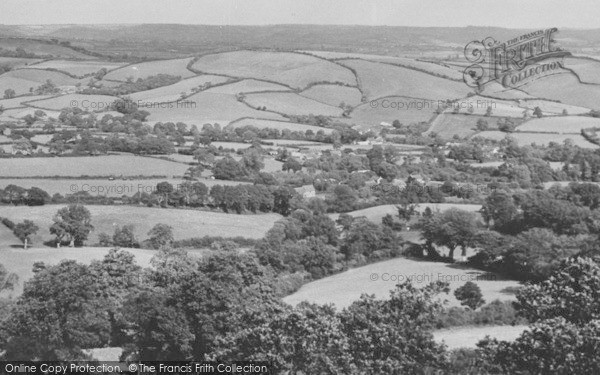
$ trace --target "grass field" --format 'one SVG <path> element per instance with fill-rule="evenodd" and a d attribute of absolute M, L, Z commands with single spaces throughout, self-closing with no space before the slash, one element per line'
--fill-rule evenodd
<path fill-rule="evenodd" d="M 95 73 L 104 68 L 108 70 L 112 70 L 124 65 L 124 63 L 101 61 L 82 61 L 60 60 L 51 60 L 49 61 L 45 61 L 35 65 L 34 67 L 38 69 L 54 69 L 66 72 L 76 76 L 83 76 Z"/>
<path fill-rule="evenodd" d="M 370 221 L 380 224 L 382 219 L 385 215 L 390 214 L 393 216 L 397 216 L 398 212 L 396 205 L 381 205 L 379 206 L 372 207 L 364 209 L 348 212 L 348 214 L 354 217 L 359 217 L 363 216 Z M 478 212 L 482 206 L 475 204 L 464 204 L 442 203 L 423 203 L 415 205 L 418 213 L 423 213 L 428 206 L 433 211 L 444 211 L 450 208 L 456 208 L 471 212 Z M 337 220 L 339 213 L 329 214 L 329 215 L 333 220 Z"/>
<path fill-rule="evenodd" d="M 258 93 L 246 95 L 245 102 L 254 107 L 260 107 L 265 106 L 268 111 L 273 111 L 293 115 L 307 115 L 311 114 L 338 117 L 342 115 L 343 111 L 341 108 L 319 102 L 299 95 L 294 93 Z"/>
<path fill-rule="evenodd" d="M 58 72 L 35 69 L 18 69 L 0 75 L 0 87 L 4 89 L 13 89 L 17 95 L 29 94 L 31 88 L 35 89 L 48 80 L 52 81 L 56 86 L 74 86 L 81 81 L 70 77 L 68 75 Z"/>
<path fill-rule="evenodd" d="M 37 187 L 52 195 L 57 193 L 63 195 L 86 191 L 93 196 L 97 196 L 120 197 L 124 195 L 131 196 L 139 192 L 152 193 L 155 189 L 156 185 L 160 182 L 167 181 L 176 187 L 183 181 L 180 179 L 167 178 L 134 180 L 114 180 L 110 181 L 106 179 L 5 179 L 0 177 L 0 189 L 4 188 L 8 185 L 13 184 L 25 188 Z"/>
<path fill-rule="evenodd" d="M 452 81 L 409 69 L 390 65 L 360 60 L 344 60 L 340 62 L 346 66 L 353 68 L 358 73 L 359 84 L 363 92 L 369 100 L 390 96 L 403 96 L 436 100 L 442 100 L 460 98 L 465 97 L 467 93 L 472 90 L 462 82 Z"/>
<path fill-rule="evenodd" d="M 19 47 L 30 53 L 34 53 L 37 55 L 51 55 L 58 58 L 89 59 L 95 59 L 95 57 L 78 52 L 70 48 L 55 44 L 47 43 L 43 43 L 35 40 L 19 38 L 12 38 L 0 38 L 0 48 L 8 50 L 15 50 Z"/>
<path fill-rule="evenodd" d="M 33 116 L 38 109 L 30 107 L 25 107 L 23 108 L 17 108 L 5 110 L 0 116 L 0 121 L 5 120 L 10 121 L 16 119 L 20 119 L 30 114 Z M 43 110 L 47 117 L 57 119 L 60 114 L 60 111 Z"/>
<path fill-rule="evenodd" d="M 38 63 L 39 62 L 43 60 L 37 59 L 24 58 L 10 57 L 0 57 L 0 65 L 9 67 L 12 69 L 20 68 L 23 67 Z"/>
<path fill-rule="evenodd" d="M 572 73 L 568 72 L 546 77 L 534 81 L 520 88 L 535 97 L 561 101 L 567 104 L 594 109 L 600 109 L 600 85 L 581 84 Z"/>
<path fill-rule="evenodd" d="M 462 74 L 455 69 L 438 64 L 416 60 L 411 58 L 391 56 L 378 55 L 355 53 L 334 52 L 326 51 L 303 51 L 310 54 L 332 60 L 347 59 L 361 59 L 378 62 L 401 65 L 427 71 L 431 73 L 446 76 L 455 79 L 462 80 Z"/>
<path fill-rule="evenodd" d="M 351 124 L 355 124 L 362 128 L 376 128 L 383 122 L 390 124 L 397 120 L 406 125 L 414 123 L 430 121 L 433 116 L 436 107 L 428 101 L 403 97 L 388 97 L 371 102 L 362 104 L 353 109 L 350 115 L 350 119 L 343 121 Z"/>
<path fill-rule="evenodd" d="M 545 100 L 532 99 L 530 100 L 524 100 L 520 101 L 519 105 L 528 109 L 533 110 L 538 107 L 545 113 L 554 114 L 559 115 L 563 113 L 563 110 L 567 110 L 568 115 L 575 115 L 586 114 L 590 112 L 589 108 L 575 106 L 557 102 Z"/>
<path fill-rule="evenodd" d="M 590 148 L 592 149 L 599 148 L 600 146 L 593 144 L 589 142 L 579 134 L 564 134 L 542 133 L 534 133 L 518 132 L 508 133 L 497 131 L 484 131 L 474 135 L 474 137 L 481 137 L 489 139 L 498 140 L 498 141 L 503 139 L 508 135 L 516 140 L 521 145 L 529 145 L 534 143 L 537 145 L 547 145 L 552 142 L 563 144 L 566 139 L 571 139 L 575 145 L 584 148 Z"/>
<path fill-rule="evenodd" d="M 490 82 L 485 85 L 481 94 L 487 96 L 500 99 L 508 100 L 531 99 L 537 98 L 519 89 L 509 88 L 504 87 L 500 83 L 496 82 Z"/>
<path fill-rule="evenodd" d="M 180 76 L 182 79 L 194 76 L 195 74 L 187 69 L 187 65 L 191 60 L 191 58 L 183 58 L 185 59 L 161 60 L 138 63 L 120 68 L 112 71 L 104 76 L 104 80 L 126 81 L 128 77 L 132 77 L 134 81 L 140 78 L 144 79 L 150 76 L 161 74 L 167 74 L 175 76 Z"/>
<path fill-rule="evenodd" d="M 296 88 L 304 88 L 313 83 L 328 82 L 332 83 L 339 82 L 355 86 L 356 80 L 351 71 L 333 63 L 314 57 L 301 54 L 282 52 L 236 51 L 203 56 L 193 64 L 193 68 L 204 73 L 223 74 L 243 78 L 252 78 L 268 80 L 284 84 Z"/>
<path fill-rule="evenodd" d="M 288 129 L 292 131 L 300 131 L 304 132 L 308 130 L 312 130 L 315 133 L 321 130 L 326 134 L 332 133 L 331 129 L 315 126 L 283 121 L 279 121 L 259 119 L 241 119 L 230 124 L 233 128 L 248 126 L 253 126 L 259 128 L 268 128 L 277 129 L 281 130 Z"/>
<path fill-rule="evenodd" d="M 217 141 L 215 142 L 211 142 L 211 145 L 217 148 L 232 149 L 238 150 L 243 149 L 245 149 L 251 147 L 252 145 L 251 143 L 235 142 L 227 142 Z"/>
<path fill-rule="evenodd" d="M 332 303 L 338 308 L 343 308 L 348 306 L 363 294 L 374 294 L 376 298 L 385 299 L 389 298 L 389 291 L 395 288 L 396 284 L 410 278 L 418 288 L 439 280 L 449 282 L 451 291 L 448 295 L 442 295 L 442 298 L 448 300 L 448 306 L 459 306 L 459 302 L 454 298 L 453 291 L 469 280 L 475 282 L 481 289 L 484 299 L 491 301 L 496 299 L 505 300 L 514 300 L 514 294 L 504 292 L 505 288 L 519 286 L 518 282 L 511 280 L 503 280 L 500 276 L 461 266 L 438 262 L 419 261 L 403 258 L 396 258 L 345 271 L 341 273 L 305 284 L 295 293 L 284 298 L 285 302 L 295 305 L 303 301 L 321 304 Z"/>
<path fill-rule="evenodd" d="M 26 107 L 26 104 L 22 104 L 29 101 L 36 100 L 46 99 L 50 97 L 49 95 L 30 95 L 26 96 L 17 97 L 12 99 L 0 99 L 0 105 L 5 109 L 17 108 L 21 108 Z"/>
<path fill-rule="evenodd" d="M 514 117 L 519 118 L 523 117 L 524 109 L 520 107 L 516 101 L 493 99 L 488 98 L 477 95 L 459 100 L 456 105 L 459 107 L 459 113 L 464 114 L 468 113 L 468 108 L 473 108 L 473 115 L 485 115 L 488 107 L 492 107 L 492 116 L 503 117 Z"/>
<path fill-rule="evenodd" d="M 201 92 L 186 99 L 181 108 L 174 104 L 172 108 L 165 107 L 161 108 L 157 107 L 149 107 L 143 108 L 151 113 L 148 120 L 153 123 L 158 121 L 165 122 L 183 122 L 189 125 L 194 124 L 201 128 L 203 124 L 209 123 L 213 124 L 218 123 L 224 126 L 235 120 L 246 117 L 257 118 L 265 118 L 279 120 L 285 120 L 282 116 L 271 112 L 255 110 L 240 102 L 233 95 L 225 94 Z"/>
<path fill-rule="evenodd" d="M 523 331 L 527 329 L 527 325 L 517 325 L 513 326 L 507 325 L 496 325 L 494 326 L 466 326 L 454 327 L 447 329 L 433 331 L 434 339 L 439 342 L 444 342 L 449 350 L 465 348 L 475 349 L 478 342 L 488 336 L 503 341 L 514 341 Z"/>
<path fill-rule="evenodd" d="M 354 107 L 360 104 L 362 95 L 360 91 L 356 88 L 338 85 L 328 84 L 330 85 L 315 85 L 299 94 L 303 96 L 332 106 L 340 106 L 341 103 Z"/>
<path fill-rule="evenodd" d="M 211 88 L 205 91 L 211 93 L 218 93 L 234 95 L 241 93 L 253 92 L 276 91 L 290 91 L 289 87 L 269 82 L 252 79 L 245 79 L 240 81 L 232 83 Z"/>
<path fill-rule="evenodd" d="M 67 94 L 51 98 L 33 101 L 29 101 L 27 104 L 34 107 L 60 111 L 64 108 L 71 108 L 76 107 L 86 111 L 94 112 L 95 111 L 104 111 L 118 98 L 116 97 L 104 95 Z"/>
<path fill-rule="evenodd" d="M 160 87 L 155 89 L 134 93 L 130 95 L 131 99 L 135 101 L 160 103 L 173 102 L 179 100 L 184 92 L 186 96 L 192 94 L 192 89 L 196 88 L 209 82 L 212 84 L 219 84 L 228 81 L 228 78 L 222 76 L 208 75 L 199 75 L 178 82 L 172 85 Z"/>
<path fill-rule="evenodd" d="M 433 120 L 431 126 L 426 133 L 434 132 L 443 138 L 450 139 L 455 135 L 459 135 L 461 137 L 466 137 L 472 135 L 477 131 L 476 128 L 477 121 L 480 119 L 487 121 L 490 127 L 494 127 L 498 118 L 480 116 L 446 113 L 442 113 Z"/>
<path fill-rule="evenodd" d="M 564 62 L 565 68 L 570 69 L 576 73 L 579 77 L 582 82 L 596 84 L 600 84 L 600 61 L 588 59 L 576 58 L 566 58 Z"/>
<path fill-rule="evenodd" d="M 166 223 L 172 226 L 175 239 L 179 240 L 196 237 L 210 236 L 262 238 L 265 234 L 281 216 L 277 214 L 241 215 L 185 209 L 171 209 L 130 206 L 86 206 L 91 213 L 94 230 L 89 237 L 88 243 L 96 243 L 98 234 L 104 232 L 113 234 L 115 226 L 130 224 L 135 225 L 135 235 L 142 240 L 146 239 L 148 231 L 155 225 L 159 223 Z M 53 216 L 65 205 L 46 205 L 37 207 L 9 206 L 3 207 L 2 216 L 8 218 L 16 223 L 28 219 L 34 221 L 41 229 L 33 238 L 34 246 L 39 247 L 44 242 L 53 238 L 49 231 Z"/>
<path fill-rule="evenodd" d="M 583 129 L 593 127 L 600 127 L 600 118 L 577 116 L 558 116 L 554 117 L 548 117 L 536 118 L 529 120 L 517 127 L 517 131 L 530 132 L 547 132 L 570 133 L 580 134 L 582 128 Z"/>
<path fill-rule="evenodd" d="M 34 142 L 45 144 L 49 143 L 52 138 L 53 138 L 53 134 L 38 134 L 34 136 L 30 139 Z"/>
<path fill-rule="evenodd" d="M 140 175 L 147 176 L 159 175 L 164 176 L 182 176 L 189 167 L 184 164 L 130 155 L 111 155 L 107 156 L 83 157 L 24 158 L 0 159 L 0 169 L 4 177 L 22 177 L 51 176 L 78 177 L 86 175 L 91 176 L 136 176 Z"/>

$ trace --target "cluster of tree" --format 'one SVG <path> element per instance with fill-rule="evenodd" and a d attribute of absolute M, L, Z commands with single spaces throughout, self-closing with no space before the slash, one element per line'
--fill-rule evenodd
<path fill-rule="evenodd" d="M 50 201 L 50 197 L 48 193 L 39 188 L 35 187 L 28 189 L 13 184 L 9 184 L 4 189 L 0 189 L 0 201 L 2 204 L 17 205 L 39 206 L 45 204 Z"/>

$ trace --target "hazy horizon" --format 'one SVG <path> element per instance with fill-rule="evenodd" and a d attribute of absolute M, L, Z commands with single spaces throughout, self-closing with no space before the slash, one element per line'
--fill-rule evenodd
<path fill-rule="evenodd" d="M 534 29 L 552 27 L 575 29 L 599 29 L 597 21 L 600 17 L 600 8 L 594 0 L 583 0 L 567 2 L 560 0 L 533 0 L 525 2 L 518 0 L 507 0 L 500 2 L 493 0 L 480 0 L 476 2 L 469 0 L 404 0 L 400 1 L 336 0 L 321 1 L 315 0 L 256 0 L 251 2 L 243 0 L 208 1 L 204 0 L 181 0 L 175 3 L 158 0 L 131 0 L 125 3 L 114 0 L 2 0 L 0 7 L 0 24 L 24 26 L 49 25 L 119 25 L 152 24 L 258 26 L 279 25 L 383 26 L 422 27 L 497 27 L 513 29 Z"/>

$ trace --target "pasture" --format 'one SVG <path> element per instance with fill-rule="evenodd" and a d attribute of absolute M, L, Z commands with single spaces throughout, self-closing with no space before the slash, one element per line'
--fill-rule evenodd
<path fill-rule="evenodd" d="M 0 120 L 8 120 L 8 121 L 16 119 L 20 119 L 28 115 L 34 116 L 36 111 L 39 109 L 31 107 L 24 107 L 22 108 L 15 108 L 6 110 L 0 114 Z M 60 116 L 60 111 L 43 110 L 47 117 L 52 118 L 58 119 L 59 114 Z"/>
<path fill-rule="evenodd" d="M 246 94 L 245 102 L 254 107 L 266 107 L 266 111 L 276 111 L 274 112 L 294 115 L 321 115 L 335 117 L 341 116 L 343 112 L 341 108 L 322 103 L 299 95 L 294 93 L 279 92 L 275 93 L 262 93 Z"/>
<path fill-rule="evenodd" d="M 208 83 L 213 84 L 220 84 L 228 81 L 229 79 L 223 76 L 207 75 L 201 75 L 182 80 L 172 85 L 165 86 L 150 90 L 134 93 L 128 96 L 135 102 L 141 102 L 160 103 L 173 102 L 179 100 L 182 96 L 187 96 L 192 94 L 192 89 L 197 88 Z"/>
<path fill-rule="evenodd" d="M 12 57 L 0 57 L 0 65 L 3 66 L 9 67 L 13 69 L 24 67 L 35 64 L 43 60 L 39 59 L 24 58 Z"/>
<path fill-rule="evenodd" d="M 506 288 L 519 286 L 518 282 L 511 280 L 506 280 L 497 275 L 466 267 L 455 264 L 423 261 L 401 258 L 392 259 L 348 270 L 341 273 L 305 284 L 296 292 L 284 298 L 285 302 L 295 305 L 303 301 L 320 304 L 332 304 L 339 309 L 347 307 L 354 301 L 358 300 L 362 294 L 374 294 L 377 299 L 389 299 L 389 293 L 397 283 L 410 279 L 416 287 L 422 287 L 437 281 L 445 281 L 449 283 L 451 291 L 448 295 L 442 295 L 441 298 L 448 301 L 448 306 L 460 306 L 452 292 L 467 281 L 473 281 L 479 286 L 486 301 L 515 299 L 514 294 L 505 292 Z"/>
<path fill-rule="evenodd" d="M 476 95 L 458 101 L 455 105 L 459 108 L 459 113 L 463 114 L 468 113 L 468 108 L 473 108 L 473 115 L 485 115 L 488 107 L 492 107 L 492 116 L 501 117 L 510 117 L 519 118 L 523 117 L 524 108 L 519 107 L 518 102 L 498 99 L 492 99 Z"/>
<path fill-rule="evenodd" d="M 367 96 L 368 100 L 390 96 L 402 96 L 435 100 L 441 100 L 461 98 L 466 96 L 466 94 L 472 90 L 462 82 L 458 82 L 436 77 L 429 74 L 409 69 L 391 65 L 365 61 L 361 60 L 344 60 L 339 63 L 354 69 L 357 72 L 360 86 L 363 94 Z"/>
<path fill-rule="evenodd" d="M 600 84 L 600 78 L 598 73 L 600 70 L 600 61 L 590 59 L 580 58 L 566 58 L 564 62 L 565 68 L 574 71 L 582 82 L 587 83 L 596 84 Z"/>
<path fill-rule="evenodd" d="M 38 176 L 47 177 L 57 176 L 66 177 L 97 176 L 169 176 L 183 176 L 188 167 L 184 164 L 162 160 L 130 155 L 109 155 L 105 156 L 75 157 L 18 158 L 0 159 L 0 167 L 3 177 L 34 177 Z"/>
<path fill-rule="evenodd" d="M 317 85 L 313 86 L 308 89 L 301 92 L 300 95 L 325 104 L 338 107 L 342 104 L 348 105 L 354 107 L 361 103 L 362 94 L 357 88 L 338 85 L 329 84 L 327 85 Z"/>
<path fill-rule="evenodd" d="M 555 100 L 571 105 L 593 109 L 600 109 L 600 85 L 583 84 L 578 81 L 576 76 L 569 72 L 568 72 L 545 77 L 529 83 L 520 88 L 533 96 L 540 98 Z"/>
<path fill-rule="evenodd" d="M 507 133 L 499 131 L 483 131 L 474 135 L 474 137 L 481 137 L 499 141 L 508 136 L 516 140 L 519 145 L 529 145 L 533 144 L 540 145 L 548 145 L 552 142 L 562 144 L 568 139 L 572 141 L 574 145 L 584 148 L 596 149 L 600 147 L 588 141 L 582 136 L 579 134 L 564 134 L 542 133 L 533 133 L 519 132 Z"/>
<path fill-rule="evenodd" d="M 590 112 L 589 108 L 580 107 L 557 102 L 553 101 L 536 99 L 529 99 L 525 100 L 521 100 L 519 103 L 520 106 L 532 110 L 539 106 L 543 113 L 559 115 L 563 113 L 563 110 L 566 110 L 569 115 L 577 115 L 586 114 Z"/>
<path fill-rule="evenodd" d="M 173 233 L 176 240 L 186 239 L 196 237 L 213 236 L 232 237 L 239 236 L 258 239 L 263 237 L 267 232 L 281 216 L 273 213 L 250 215 L 241 215 L 186 209 L 151 208 L 136 206 L 102 206 L 88 205 L 87 207 L 91 214 L 91 223 L 94 227 L 94 231 L 90 235 L 87 242 L 91 244 L 96 243 L 98 234 L 104 232 L 112 235 L 116 226 L 131 224 L 135 226 L 135 234 L 138 239 L 143 240 L 147 238 L 147 234 L 157 223 L 166 223 L 173 227 Z M 34 207 L 14 206 L 7 206 L 2 208 L 2 215 L 17 223 L 26 219 L 34 221 L 41 229 L 33 238 L 34 247 L 41 247 L 44 241 L 52 240 L 53 236 L 49 233 L 49 228 L 53 223 L 52 219 L 58 210 L 67 205 L 47 205 Z"/>
<path fill-rule="evenodd" d="M 61 45 L 52 43 L 46 43 L 31 39 L 15 38 L 8 37 L 8 38 L 0 38 L 0 48 L 13 51 L 20 47 L 27 52 L 36 54 L 37 55 L 50 55 L 57 58 L 82 59 L 95 59 L 95 57 L 82 53 Z"/>
<path fill-rule="evenodd" d="M 382 218 L 388 214 L 393 216 L 397 216 L 398 212 L 396 205 L 382 205 L 349 212 L 346 213 L 354 217 L 364 217 L 368 220 L 381 225 Z M 434 212 L 439 211 L 441 212 L 451 208 L 456 208 L 471 212 L 478 212 L 482 206 L 477 204 L 465 204 L 443 203 L 422 203 L 420 204 L 416 204 L 416 211 L 421 214 L 429 207 Z M 333 220 L 337 220 L 339 213 L 333 213 L 328 216 Z"/>
<path fill-rule="evenodd" d="M 93 74 L 104 68 L 110 71 L 111 70 L 118 68 L 124 65 L 124 63 L 101 61 L 83 61 L 61 60 L 48 60 L 35 65 L 33 66 L 38 69 L 53 69 L 69 73 L 69 74 L 80 77 Z"/>
<path fill-rule="evenodd" d="M 189 125 L 195 124 L 200 127 L 204 124 L 209 123 L 218 123 L 224 126 L 235 120 L 246 117 L 257 118 L 263 118 L 279 120 L 285 120 L 282 116 L 271 112 L 254 110 L 245 104 L 238 101 L 234 95 L 215 93 L 200 92 L 179 103 L 172 103 L 172 106 L 145 106 L 143 109 L 151 113 L 148 120 L 151 124 L 158 122 L 183 122 Z"/>
<path fill-rule="evenodd" d="M 26 107 L 26 102 L 31 101 L 45 99 L 52 97 L 49 95 L 29 95 L 25 96 L 22 96 L 10 99 L 0 99 L 0 105 L 5 109 L 17 108 L 21 108 Z"/>
<path fill-rule="evenodd" d="M 473 134 L 477 131 L 476 124 L 481 119 L 488 122 L 489 127 L 495 127 L 497 119 L 496 118 L 461 114 L 441 113 L 433 120 L 431 125 L 425 134 L 434 133 L 445 139 L 450 139 L 455 135 L 462 137 L 467 137 Z"/>
<path fill-rule="evenodd" d="M 109 108 L 110 106 L 118 97 L 103 95 L 67 94 L 46 99 L 30 101 L 27 104 L 33 107 L 59 111 L 65 108 L 72 108 L 76 107 L 89 112 L 103 111 Z"/>
<path fill-rule="evenodd" d="M 351 124 L 355 124 L 361 128 L 376 128 L 383 123 L 392 124 L 394 120 L 398 120 L 403 124 L 407 125 L 431 120 L 434 115 L 436 105 L 427 100 L 414 99 L 403 97 L 388 97 L 362 104 L 353 109 L 350 115 L 350 119 L 343 121 Z"/>
<path fill-rule="evenodd" d="M 563 134 L 567 133 L 576 134 L 580 134 L 581 130 L 582 129 L 594 127 L 600 127 L 600 118 L 577 116 L 558 116 L 552 117 L 535 118 L 525 122 L 516 128 L 518 131 L 529 132 L 555 132 Z"/>
<path fill-rule="evenodd" d="M 291 89 L 285 86 L 269 82 L 252 79 L 246 79 L 228 84 L 210 88 L 205 92 L 213 93 L 217 93 L 234 95 L 242 93 L 258 92 L 271 91 L 288 91 Z"/>
<path fill-rule="evenodd" d="M 326 128 L 310 125 L 291 122 L 260 119 L 245 118 L 231 123 L 229 126 L 235 128 L 247 126 L 253 126 L 260 129 L 264 128 L 277 129 L 282 131 L 286 129 L 292 131 L 296 131 L 307 132 L 305 131 L 310 130 L 316 133 L 321 130 L 326 134 L 330 134 L 332 131 L 332 129 Z"/>
<path fill-rule="evenodd" d="M 234 77 L 260 79 L 277 82 L 298 89 L 304 88 L 313 83 L 334 83 L 338 82 L 350 85 L 356 85 L 356 79 L 351 71 L 331 62 L 311 56 L 296 53 L 282 52 L 240 51 L 236 51 L 202 56 L 193 64 L 192 68 L 203 73 L 222 74 Z"/>
<path fill-rule="evenodd" d="M 503 341 L 514 341 L 524 331 L 529 327 L 525 325 L 517 325 L 513 326 L 507 325 L 496 325 L 492 326 L 462 326 L 439 330 L 432 331 L 435 341 L 444 342 L 449 350 L 464 348 L 475 349 L 478 342 L 482 340 L 487 336 Z"/>
<path fill-rule="evenodd" d="M 182 79 L 194 76 L 194 73 L 187 69 L 187 65 L 191 60 L 191 58 L 182 58 L 184 59 L 160 60 L 137 63 L 119 68 L 110 72 L 104 76 L 103 80 L 125 81 L 130 77 L 135 81 L 160 74 L 168 74 L 174 76 L 180 76 Z"/>

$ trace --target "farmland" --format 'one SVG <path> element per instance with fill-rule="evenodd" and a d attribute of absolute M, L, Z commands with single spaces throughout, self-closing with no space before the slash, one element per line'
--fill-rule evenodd
<path fill-rule="evenodd" d="M 355 124 L 362 128 L 366 128 L 375 127 L 383 122 L 388 124 L 388 126 L 392 124 L 394 120 L 398 120 L 403 124 L 407 125 L 420 122 L 426 122 L 432 119 L 434 112 L 437 107 L 437 102 L 433 103 L 431 101 L 414 99 L 405 97 L 388 97 L 362 104 L 354 108 L 350 115 L 349 123 Z"/>
<path fill-rule="evenodd" d="M 358 74 L 359 84 L 363 93 L 370 100 L 388 96 L 402 96 L 435 100 L 442 100 L 460 98 L 465 96 L 471 90 L 462 83 L 432 76 L 432 75 L 400 67 L 390 65 L 359 60 L 344 60 L 340 63 L 355 70 Z"/>
<path fill-rule="evenodd" d="M 375 223 L 381 223 L 381 219 L 388 214 L 393 215 L 397 215 L 398 211 L 395 205 L 384 205 L 380 206 L 377 206 L 355 211 L 349 212 L 347 213 L 354 217 L 359 217 L 363 216 Z M 437 204 L 426 203 L 422 204 L 417 204 L 416 207 L 417 212 L 422 213 L 428 207 L 433 211 L 443 211 L 452 208 L 456 208 L 471 212 L 477 212 L 481 209 L 481 205 L 473 204 L 459 204 L 441 203 Z M 338 218 L 339 214 L 331 214 L 330 217 L 335 220 Z"/>
<path fill-rule="evenodd" d="M 27 102 L 27 105 L 38 108 L 60 111 L 64 108 L 70 108 L 77 107 L 83 110 L 91 111 L 93 112 L 106 110 L 118 98 L 105 95 L 93 95 L 71 94 L 67 94 L 46 99 L 31 101 Z"/>
<path fill-rule="evenodd" d="M 563 73 L 543 78 L 543 79 L 534 81 L 523 86 L 521 89 L 534 96 L 539 98 L 543 98 L 560 101 L 567 104 L 594 109 L 600 109 L 600 85 L 581 84 L 573 74 L 569 73 Z"/>
<path fill-rule="evenodd" d="M 338 82 L 350 85 L 356 85 L 356 79 L 350 70 L 333 63 L 314 57 L 301 54 L 277 52 L 241 51 L 237 51 L 203 56 L 194 63 L 192 68 L 203 73 L 222 74 L 234 77 L 245 78 L 254 78 L 277 82 L 295 88 L 304 88 L 313 83 L 329 82 L 334 83 Z"/>
<path fill-rule="evenodd" d="M 524 325 L 519 325 L 511 326 L 502 325 L 498 326 L 487 326 L 479 327 L 467 326 L 455 327 L 448 329 L 433 331 L 433 334 L 436 341 L 445 343 L 449 350 L 464 348 L 468 348 L 475 349 L 478 342 L 488 336 L 504 341 L 513 341 L 528 327 Z"/>
<path fill-rule="evenodd" d="M 7 72 L 0 76 L 0 87 L 13 89 L 17 95 L 24 95 L 29 93 L 48 80 L 52 81 L 56 86 L 74 86 L 81 81 L 80 80 L 74 79 L 63 73 L 36 69 L 20 69 Z"/>
<path fill-rule="evenodd" d="M 150 90 L 134 93 L 130 95 L 130 98 L 136 102 L 162 103 L 178 101 L 183 96 L 187 96 L 192 94 L 192 90 L 204 85 L 209 84 L 213 85 L 223 83 L 228 81 L 228 78 L 222 76 L 208 75 L 200 75 L 180 81 L 172 85 L 165 86 Z"/>
<path fill-rule="evenodd" d="M 477 131 L 476 125 L 478 120 L 486 121 L 490 127 L 495 127 L 497 119 L 489 117 L 444 113 L 442 113 L 433 120 L 431 126 L 426 133 L 434 133 L 445 139 L 450 139 L 455 135 L 462 137 L 470 136 Z"/>
<path fill-rule="evenodd" d="M 87 207 L 91 214 L 94 230 L 90 236 L 91 243 L 95 242 L 99 233 L 113 233 L 115 227 L 130 224 L 136 225 L 135 234 L 142 239 L 146 238 L 148 232 L 155 225 L 159 223 L 168 223 L 174 228 L 173 233 L 176 240 L 196 237 L 211 236 L 261 238 L 281 216 L 275 214 L 245 215 L 238 215 L 215 212 L 181 209 L 171 209 L 125 206 L 95 206 L 91 205 Z M 53 238 L 49 231 L 53 216 L 63 205 L 47 205 L 36 207 L 4 207 L 1 215 L 15 222 L 19 222 L 28 219 L 33 221 L 42 229 L 33 237 L 34 246 L 39 246 L 44 242 Z"/>
<path fill-rule="evenodd" d="M 257 92 L 272 91 L 288 91 L 291 89 L 285 86 L 270 82 L 263 81 L 252 79 L 245 79 L 240 81 L 228 84 L 210 88 L 205 92 L 210 93 L 217 93 L 235 95 L 241 93 Z"/>
<path fill-rule="evenodd" d="M 10 99 L 0 99 L 0 105 L 5 109 L 17 108 L 21 108 L 26 107 L 26 102 L 36 100 L 46 99 L 50 97 L 49 95 L 31 95 L 27 96 L 23 96 Z"/>
<path fill-rule="evenodd" d="M 143 79 L 152 76 L 160 74 L 169 74 L 175 76 L 179 76 L 182 78 L 186 78 L 196 75 L 186 68 L 191 59 L 186 57 L 185 59 L 161 60 L 139 63 L 126 66 L 112 71 L 104 76 L 104 80 L 125 81 L 130 77 L 135 81 L 141 78 Z"/>
<path fill-rule="evenodd" d="M 341 116 L 343 109 L 325 104 L 299 95 L 294 93 L 256 93 L 246 95 L 245 102 L 254 107 L 266 107 L 266 111 L 296 115 L 307 115 L 311 114 L 337 117 Z"/>
<path fill-rule="evenodd" d="M 49 177 L 56 176 L 67 177 L 94 176 L 169 176 L 182 176 L 187 168 L 185 164 L 176 163 L 167 161 L 128 155 L 111 155 L 109 156 L 83 157 L 64 157 L 0 159 L 0 166 L 3 177 Z"/>
<path fill-rule="evenodd" d="M 349 105 L 353 107 L 361 103 L 361 93 L 357 88 L 331 84 L 329 85 L 315 85 L 306 90 L 301 92 L 301 95 L 314 100 L 320 102 L 333 106 L 339 106 L 342 104 Z"/>
<path fill-rule="evenodd" d="M 499 276 L 468 268 L 456 267 L 443 263 L 397 258 L 349 270 L 339 274 L 308 283 L 295 293 L 284 298 L 285 302 L 295 305 L 303 301 L 320 304 L 331 303 L 339 309 L 347 307 L 363 294 L 374 294 L 377 298 L 384 299 L 389 297 L 389 291 L 393 289 L 397 283 L 411 278 L 417 287 L 421 287 L 436 281 L 448 281 L 452 290 L 462 285 L 467 280 L 472 280 L 481 288 L 484 298 L 489 301 L 497 299 L 504 300 L 514 300 L 514 294 L 502 292 L 506 288 L 519 286 L 517 282 L 509 280 L 504 280 Z M 457 306 L 458 302 L 451 293 L 441 297 L 447 299 L 450 306 Z"/>
<path fill-rule="evenodd" d="M 268 111 L 259 111 L 251 108 L 243 103 L 239 102 L 233 95 L 225 94 L 201 92 L 188 98 L 179 105 L 175 104 L 172 107 L 168 106 L 145 106 L 144 110 L 150 111 L 149 121 L 154 122 L 183 122 L 189 124 L 195 124 L 200 126 L 206 123 L 218 123 L 224 126 L 235 120 L 246 117 L 252 117 L 282 120 L 282 116 Z"/>
<path fill-rule="evenodd" d="M 580 134 L 581 130 L 582 129 L 594 127 L 600 127 L 600 119 L 590 117 L 570 116 L 568 117 L 548 117 L 530 120 L 517 127 L 517 130 L 525 132 L 554 132 L 564 134 L 568 133 L 575 134 Z"/>
<path fill-rule="evenodd" d="M 51 60 L 42 62 L 33 66 L 37 69 L 51 69 L 66 72 L 75 76 L 81 77 L 95 73 L 104 68 L 110 71 L 118 68 L 125 64 L 105 61 L 82 61 L 60 60 Z"/>
<path fill-rule="evenodd" d="M 94 59 L 94 57 L 88 55 L 74 50 L 70 48 L 49 42 L 42 42 L 37 40 L 33 40 L 20 38 L 0 38 L 0 48 L 7 50 L 15 51 L 18 47 L 29 53 L 33 53 L 37 55 L 51 56 L 57 58 L 69 58 L 86 60 L 84 59 Z"/>
<path fill-rule="evenodd" d="M 547 145 L 552 142 L 560 144 L 563 144 L 565 140 L 570 139 L 577 146 L 589 149 L 597 149 L 599 146 L 589 142 L 579 134 L 565 134 L 543 133 L 534 133 L 518 132 L 508 133 L 497 131 L 483 131 L 474 135 L 474 137 L 479 137 L 496 140 L 501 140 L 508 136 L 513 138 L 521 145 L 528 145 L 533 144 L 540 145 Z"/>
<path fill-rule="evenodd" d="M 600 77 L 598 77 L 598 72 L 600 69 L 600 61 L 590 59 L 580 58 L 566 58 L 565 61 L 565 68 L 569 69 L 576 73 L 580 80 L 585 83 L 600 84 Z"/>
<path fill-rule="evenodd" d="M 3 66 L 9 67 L 12 69 L 23 67 L 35 64 L 43 60 L 38 59 L 22 58 L 10 57 L 0 57 L 0 65 Z"/>

